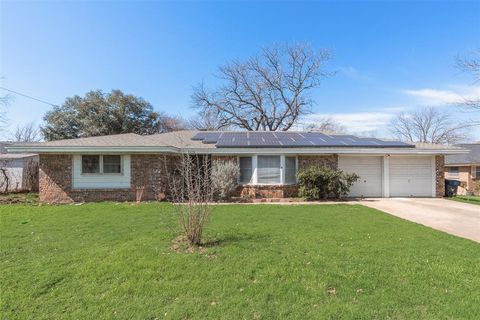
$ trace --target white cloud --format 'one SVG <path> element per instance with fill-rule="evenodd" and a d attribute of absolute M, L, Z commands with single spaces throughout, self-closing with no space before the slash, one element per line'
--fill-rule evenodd
<path fill-rule="evenodd" d="M 387 109 L 377 112 L 364 112 L 342 113 L 324 113 L 312 114 L 305 119 L 305 123 L 314 123 L 317 121 L 328 117 L 338 122 L 342 125 L 346 127 L 349 133 L 362 133 L 376 131 L 383 131 L 389 123 L 398 110 L 399 109 Z"/>
<path fill-rule="evenodd" d="M 419 103 L 428 106 L 441 106 L 461 103 L 466 99 L 478 99 L 480 96 L 480 86 L 462 87 L 457 86 L 455 90 L 441 90 L 428 88 L 420 89 L 415 89 L 405 90 L 402 92 L 417 99 Z"/>

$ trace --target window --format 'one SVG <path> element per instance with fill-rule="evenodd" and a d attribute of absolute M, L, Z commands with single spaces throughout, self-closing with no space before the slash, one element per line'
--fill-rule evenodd
<path fill-rule="evenodd" d="M 244 184 L 258 184 L 262 185 L 283 184 L 295 184 L 296 182 L 297 161 L 296 156 L 274 155 L 255 155 L 251 156 L 241 156 L 238 158 L 239 164 L 239 183 Z"/>
<path fill-rule="evenodd" d="M 107 155 L 103 156 L 103 173 L 121 173 L 121 156 L 119 155 Z"/>
<path fill-rule="evenodd" d="M 81 164 L 82 174 L 117 174 L 122 173 L 122 157 L 119 155 L 83 155 L 81 158 Z"/>
<path fill-rule="evenodd" d="M 290 184 L 292 184 L 296 183 L 296 157 L 287 157 L 289 156 L 285 157 L 285 183 Z"/>
<path fill-rule="evenodd" d="M 240 157 L 239 160 L 240 169 L 240 173 L 239 182 L 242 183 L 250 183 L 252 178 L 252 157 Z"/>
<path fill-rule="evenodd" d="M 476 166 L 475 173 L 475 177 L 478 179 L 480 179 L 480 166 Z"/>
<path fill-rule="evenodd" d="M 83 156 L 82 157 L 82 173 L 89 173 L 87 174 L 94 173 L 100 173 L 100 156 L 96 155 L 85 155 Z"/>
<path fill-rule="evenodd" d="M 257 179 L 258 183 L 263 184 L 270 184 L 281 183 L 281 175 L 280 156 L 262 156 L 257 156 Z"/>
<path fill-rule="evenodd" d="M 449 167 L 448 171 L 450 176 L 455 177 L 457 177 L 459 174 L 459 167 Z"/>

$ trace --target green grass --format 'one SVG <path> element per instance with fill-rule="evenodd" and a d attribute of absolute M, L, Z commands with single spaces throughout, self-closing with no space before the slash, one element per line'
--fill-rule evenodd
<path fill-rule="evenodd" d="M 95 204 L 38 207 L 19 205 L 0 206 L 0 253 L 1 319 L 316 319 L 444 319 L 449 318 L 478 319 L 480 312 L 480 244 L 449 235 L 358 205 L 314 205 L 292 206 L 264 205 L 233 205 L 217 207 L 205 233 L 206 240 L 216 244 L 196 253 L 180 253 L 172 251 L 170 246 L 177 233 L 175 218 L 170 205 L 153 203 L 140 205 L 103 203 Z"/>
<path fill-rule="evenodd" d="M 468 203 L 473 204 L 480 205 L 480 196 L 464 196 L 458 195 L 450 198 L 447 198 L 455 201 Z"/>
<path fill-rule="evenodd" d="M 38 204 L 38 193 L 32 192 L 20 192 L 18 193 L 10 193 L 4 194 L 0 193 L 0 205 L 7 204 L 14 204 L 18 203 L 34 205 L 32 204 Z"/>

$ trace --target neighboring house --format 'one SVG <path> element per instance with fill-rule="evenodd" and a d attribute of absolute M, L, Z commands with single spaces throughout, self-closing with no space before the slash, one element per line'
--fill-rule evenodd
<path fill-rule="evenodd" d="M 461 183 L 457 190 L 457 194 L 480 194 L 480 143 L 473 144 L 460 144 L 456 146 L 470 151 L 468 154 L 464 154 L 450 155 L 445 158 L 445 163 L 446 167 L 445 178 L 451 180 L 459 180 Z"/>
<path fill-rule="evenodd" d="M 0 142 L 0 193 L 26 191 L 38 190 L 38 165 L 39 159 L 38 155 L 29 153 L 7 153 L 7 147 L 13 143 L 7 142 Z"/>
<path fill-rule="evenodd" d="M 134 201 L 138 190 L 143 189 L 143 200 L 157 199 L 159 193 L 166 190 L 165 168 L 173 170 L 177 154 L 192 153 L 210 156 L 212 165 L 220 161 L 234 161 L 239 166 L 240 172 L 237 195 L 252 197 L 269 197 L 273 198 L 292 197 L 297 195 L 296 172 L 304 166 L 321 165 L 359 174 L 361 179 L 351 188 L 350 197 L 441 197 L 444 193 L 444 155 L 463 153 L 460 148 L 424 144 L 416 146 L 396 141 L 387 141 L 371 138 L 359 138 L 348 135 L 327 135 L 316 132 L 229 132 L 179 131 L 175 132 L 145 136 L 128 134 L 94 137 L 10 146 L 9 152 L 34 152 L 40 154 L 40 202 L 61 203 L 108 200 L 123 201 Z"/>

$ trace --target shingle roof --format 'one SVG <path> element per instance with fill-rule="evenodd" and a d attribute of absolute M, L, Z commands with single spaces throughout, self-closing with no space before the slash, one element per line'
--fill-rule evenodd
<path fill-rule="evenodd" d="M 463 154 L 449 155 L 445 157 L 445 164 L 449 165 L 450 164 L 469 164 L 480 163 L 480 143 L 477 143 L 473 144 L 459 144 L 455 146 L 460 147 L 471 151 L 467 154 Z"/>
<path fill-rule="evenodd" d="M 184 131 L 180 131 L 142 136 L 134 133 L 121 134 L 102 136 L 58 140 L 45 142 L 36 143 L 22 144 L 23 147 L 35 146 L 50 147 L 153 147 L 160 146 L 183 147 L 211 148 L 215 146 L 202 144 L 201 141 L 195 141 L 190 139 L 198 132 L 185 130 Z"/>
<path fill-rule="evenodd" d="M 145 140 L 139 135 L 131 133 L 126 134 L 122 134 L 102 136 L 59 140 L 44 142 L 22 144 L 22 146 L 44 146 L 61 147 L 66 146 L 70 147 L 91 146 L 131 146 L 140 144 L 144 143 Z"/>
<path fill-rule="evenodd" d="M 7 153 L 6 146 L 7 148 L 7 146 L 12 144 L 11 142 L 1 141 L 0 142 L 0 154 Z"/>
<path fill-rule="evenodd" d="M 429 149 L 433 150 L 440 149 L 450 149 L 454 150 L 456 149 L 460 150 L 463 148 L 456 146 L 448 146 L 440 144 L 428 143 L 414 143 L 415 147 L 419 149 Z"/>
<path fill-rule="evenodd" d="M 216 145 L 215 137 L 226 134 L 228 136 L 244 136 L 247 132 L 222 132 L 208 131 L 210 132 L 184 130 L 173 132 L 143 136 L 132 133 L 72 139 L 59 140 L 46 142 L 21 144 L 15 144 L 10 147 L 18 152 L 37 152 L 41 153 L 48 149 L 52 152 L 51 150 L 68 149 L 74 152 L 78 150 L 106 148 L 110 150 L 117 148 L 126 149 L 131 148 L 132 150 L 147 149 L 152 152 L 161 147 L 177 149 L 188 148 L 211 150 L 219 148 L 225 148 L 225 145 Z M 347 149 L 360 148 L 391 148 L 400 149 L 427 150 L 451 151 L 461 149 L 457 147 L 449 147 L 441 145 L 424 144 L 412 146 L 395 141 L 371 138 L 359 138 L 348 135 L 326 135 L 318 134 L 328 138 L 327 141 L 338 142 L 338 144 L 333 143 L 314 145 L 305 145 L 301 144 L 288 147 L 296 147 L 300 148 L 305 147 L 313 148 L 332 147 L 339 147 Z M 264 142 L 270 140 L 269 137 L 282 136 L 287 137 L 299 135 L 308 136 L 316 135 L 308 132 L 263 132 L 259 133 L 249 132 L 248 135 L 252 135 L 256 137 L 263 136 Z M 280 145 L 270 145 L 268 144 L 261 147 L 278 148 L 283 148 L 286 146 Z M 198 136 L 207 135 L 212 136 L 212 140 L 199 139 Z M 248 148 L 248 145 L 236 145 L 229 148 Z M 201 134 L 194 138 L 199 133 Z"/>
<path fill-rule="evenodd" d="M 20 159 L 34 157 L 38 156 L 38 154 L 26 153 L 2 153 L 4 154 L 0 154 L 0 160 L 1 160 Z"/>
<path fill-rule="evenodd" d="M 4 141 L 0 141 L 0 160 L 20 159 L 25 158 L 36 156 L 37 156 L 37 154 L 29 153 L 7 153 L 7 147 L 12 145 L 13 143 L 14 142 Z"/>
<path fill-rule="evenodd" d="M 191 139 L 199 132 L 197 131 L 181 130 L 183 131 L 169 132 L 170 133 L 157 134 L 149 136 L 144 136 L 147 138 L 153 143 L 157 146 L 163 146 L 163 145 L 176 147 L 181 148 L 215 148 L 215 146 L 210 144 L 205 144 L 200 141 Z"/>

